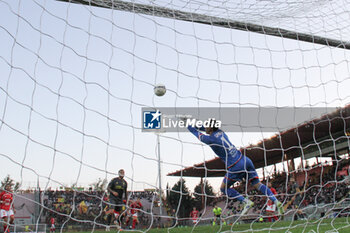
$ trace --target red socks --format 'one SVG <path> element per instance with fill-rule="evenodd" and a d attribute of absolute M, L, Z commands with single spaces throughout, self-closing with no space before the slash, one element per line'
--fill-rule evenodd
<path fill-rule="evenodd" d="M 133 219 L 132 224 L 132 229 L 135 229 L 137 221 L 136 219 Z"/>

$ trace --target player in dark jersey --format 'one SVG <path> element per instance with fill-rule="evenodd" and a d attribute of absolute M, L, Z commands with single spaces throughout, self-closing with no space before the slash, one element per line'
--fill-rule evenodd
<path fill-rule="evenodd" d="M 123 210 L 124 202 L 127 198 L 127 183 L 124 179 L 125 171 L 121 168 L 118 172 L 119 176 L 111 180 L 109 184 L 108 185 L 107 190 L 109 193 L 109 201 L 113 209 L 107 213 L 110 214 L 112 210 L 114 212 L 114 216 L 116 220 L 116 224 L 120 226 L 120 219 L 121 211 Z M 108 224 L 112 223 L 111 222 L 111 214 L 108 219 Z"/>
<path fill-rule="evenodd" d="M 215 119 L 210 119 L 209 127 L 202 127 L 198 129 L 189 125 L 188 130 L 198 138 L 202 142 L 210 146 L 217 156 L 225 163 L 227 171 L 220 188 L 221 192 L 229 197 L 239 200 L 244 206 L 241 215 L 245 215 L 253 205 L 253 202 L 243 196 L 231 187 L 236 181 L 241 181 L 244 179 L 249 180 L 254 187 L 262 193 L 266 195 L 271 201 L 275 203 L 280 214 L 284 214 L 282 203 L 278 201 L 270 189 L 260 182 L 258 175 L 251 160 L 240 152 L 230 141 L 227 135 L 221 130 L 214 125 L 217 125 Z M 206 134 L 199 132 L 200 131 L 206 131 Z"/>

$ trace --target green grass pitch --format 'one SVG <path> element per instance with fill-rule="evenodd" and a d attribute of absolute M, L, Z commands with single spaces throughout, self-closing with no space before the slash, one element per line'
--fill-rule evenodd
<path fill-rule="evenodd" d="M 326 219 L 303 221 L 283 221 L 272 223 L 261 223 L 241 224 L 237 224 L 234 226 L 209 226 L 211 225 L 191 227 L 190 226 L 184 227 L 169 228 L 157 229 L 151 229 L 148 231 L 145 229 L 135 231 L 127 230 L 121 230 L 121 232 L 138 232 L 161 233 L 165 232 L 174 233 L 184 233 L 188 232 L 199 233 L 229 232 L 257 232 L 261 233 L 265 232 L 278 233 L 286 232 L 291 233 L 302 233 L 300 232 L 311 233 L 317 232 L 324 233 L 333 233 L 337 232 L 342 233 L 346 233 L 350 232 L 350 217 L 346 218 Z M 100 233 L 107 231 L 98 230 L 93 232 Z M 111 229 L 110 233 L 111 232 L 119 232 L 115 229 Z"/>

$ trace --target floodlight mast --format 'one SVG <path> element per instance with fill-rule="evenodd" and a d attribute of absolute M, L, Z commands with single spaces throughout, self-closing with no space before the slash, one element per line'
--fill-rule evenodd
<path fill-rule="evenodd" d="M 159 192 L 159 202 L 160 216 L 162 216 L 162 209 L 163 205 L 162 200 L 162 190 L 161 173 L 161 162 L 160 145 L 160 133 L 162 132 L 158 131 L 160 132 L 156 132 L 157 138 L 157 144 L 158 160 L 158 170 Z"/>
<path fill-rule="evenodd" d="M 81 4 L 86 5 L 105 8 L 131 12 L 142 14 L 174 19 L 184 21 L 192 22 L 233 29 L 273 36 L 290 39 L 333 47 L 343 49 L 350 49 L 350 43 L 345 41 L 328 38 L 309 34 L 296 32 L 280 28 L 269 27 L 261 25 L 243 22 L 235 21 L 228 19 L 195 13 L 187 12 L 163 7 L 116 0 L 56 0 L 58 1 Z"/>

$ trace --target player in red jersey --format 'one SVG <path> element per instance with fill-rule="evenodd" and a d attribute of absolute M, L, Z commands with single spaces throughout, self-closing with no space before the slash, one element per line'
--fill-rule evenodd
<path fill-rule="evenodd" d="M 268 221 L 271 222 L 272 222 L 272 216 L 276 222 L 278 219 L 276 215 L 274 215 L 275 211 L 276 211 L 276 207 L 275 203 L 270 200 L 269 199 L 267 204 L 266 211 L 266 212 L 268 216 Z M 277 191 L 272 187 L 271 183 L 268 183 L 268 186 L 273 194 L 276 195 L 277 195 Z"/>
<path fill-rule="evenodd" d="M 197 224 L 199 215 L 199 211 L 195 208 L 197 207 L 193 207 L 193 209 L 190 214 L 191 219 L 192 217 L 193 224 Z"/>
<path fill-rule="evenodd" d="M 142 202 L 141 204 L 140 198 L 137 198 L 137 200 L 131 203 L 130 208 L 132 209 L 130 210 L 132 217 L 132 229 L 135 229 L 136 228 L 136 224 L 139 224 L 138 215 L 138 213 L 142 207 Z"/>
<path fill-rule="evenodd" d="M 0 214 L 1 220 L 2 218 L 4 222 L 3 226 L 4 228 L 4 232 L 10 232 L 9 229 L 8 221 L 9 219 L 9 223 L 12 224 L 14 223 L 14 216 L 15 210 L 13 206 L 13 202 L 12 185 L 8 184 L 5 186 L 5 190 L 0 193 Z"/>
<path fill-rule="evenodd" d="M 50 221 L 51 227 L 50 228 L 50 232 L 55 232 L 55 218 L 53 217 L 51 217 Z"/>

